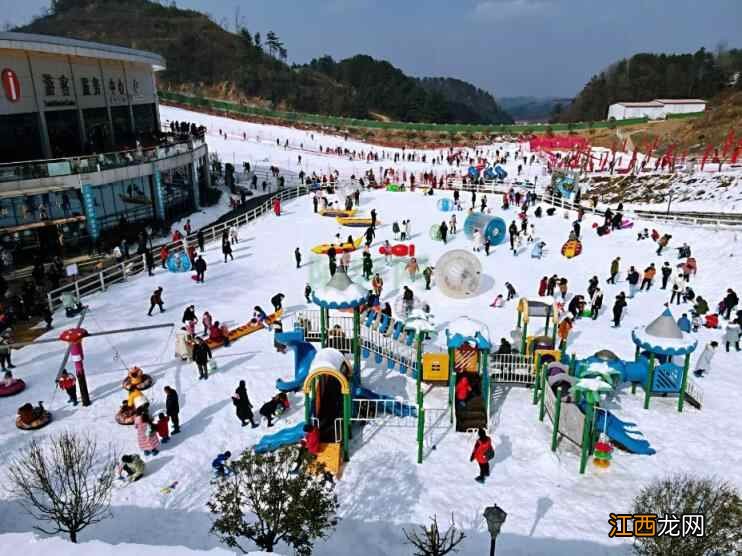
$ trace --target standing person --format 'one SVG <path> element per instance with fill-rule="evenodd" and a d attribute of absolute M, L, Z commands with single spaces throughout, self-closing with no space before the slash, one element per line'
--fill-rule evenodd
<path fill-rule="evenodd" d="M 67 403 L 72 403 L 73 407 L 78 405 L 76 386 L 76 378 L 63 369 L 57 382 L 59 389 L 64 390 L 68 397 L 69 398 Z"/>
<path fill-rule="evenodd" d="M 297 269 L 301 268 L 301 262 L 302 258 L 301 253 L 299 247 L 296 247 L 295 252 L 294 250 L 294 255 L 296 263 L 296 267 Z"/>
<path fill-rule="evenodd" d="M 405 314 L 408 315 L 412 311 L 414 304 L 414 295 L 412 291 L 408 286 L 403 286 L 403 295 L 402 297 Z"/>
<path fill-rule="evenodd" d="M 208 380 L 208 362 L 212 357 L 212 352 L 206 341 L 202 338 L 196 337 L 192 352 L 192 358 L 197 367 L 199 374 L 199 380 Z"/>
<path fill-rule="evenodd" d="M 538 296 L 543 298 L 546 294 L 548 285 L 548 278 L 547 276 L 543 276 L 539 283 L 538 292 Z"/>
<path fill-rule="evenodd" d="M 319 199 L 316 192 L 315 191 L 312 195 L 313 210 L 314 214 L 318 212 L 318 207 Z"/>
<path fill-rule="evenodd" d="M 366 247 L 369 247 L 373 241 L 375 237 L 375 229 L 373 225 L 367 228 L 364 234 L 365 236 L 365 241 Z"/>
<path fill-rule="evenodd" d="M 510 282 L 506 282 L 505 285 L 507 293 L 507 297 L 506 300 L 508 301 L 515 298 L 517 294 L 517 293 L 514 287 Z"/>
<path fill-rule="evenodd" d="M 558 276 L 555 274 L 549 278 L 547 285 L 547 296 L 554 296 L 555 289 L 558 281 Z"/>
<path fill-rule="evenodd" d="M 6 369 L 10 369 L 15 368 L 11 361 L 11 348 L 8 344 L 12 343 L 11 338 L 11 333 L 8 329 L 0 335 L 0 364 L 2 367 L 2 371 L 6 371 Z"/>
<path fill-rule="evenodd" d="M 425 287 L 426 291 L 431 289 L 431 284 L 433 273 L 434 268 L 430 266 L 426 266 L 422 273 L 425 281 Z"/>
<path fill-rule="evenodd" d="M 614 327 L 619 327 L 623 311 L 627 305 L 625 293 L 621 292 L 617 295 L 612 309 L 613 313 L 613 317 Z"/>
<path fill-rule="evenodd" d="M 195 262 L 194 267 L 196 271 L 196 283 L 204 283 L 205 273 L 207 269 L 207 264 L 205 260 L 200 254 Z"/>
<path fill-rule="evenodd" d="M 615 281 L 620 269 L 620 263 L 621 257 L 617 257 L 611 262 L 610 269 L 610 276 L 606 283 L 615 284 Z"/>
<path fill-rule="evenodd" d="M 300 447 L 294 469 L 292 469 L 292 473 L 297 473 L 305 462 L 310 462 L 316 459 L 320 449 L 321 437 L 319 429 L 315 426 L 311 424 L 307 424 L 302 428 L 305 435 L 300 444 Z"/>
<path fill-rule="evenodd" d="M 153 293 L 150 298 L 150 307 L 148 312 L 148 316 L 152 316 L 152 312 L 155 307 L 159 307 L 161 313 L 165 312 L 163 301 L 162 299 L 163 287 L 158 287 Z"/>
<path fill-rule="evenodd" d="M 252 405 L 250 401 L 246 390 L 245 381 L 241 380 L 232 398 L 232 400 L 236 410 L 236 414 L 243 427 L 247 425 L 248 420 L 254 429 L 260 426 L 254 421 L 252 409 Z"/>
<path fill-rule="evenodd" d="M 204 236 L 203 229 L 199 229 L 197 233 L 197 243 L 199 248 L 199 252 L 203 252 L 205 249 L 205 241 Z"/>
<path fill-rule="evenodd" d="M 395 219 L 392 226 L 393 236 L 395 240 L 398 240 L 398 237 L 400 233 L 400 227 L 397 221 Z"/>
<path fill-rule="evenodd" d="M 478 431 L 478 438 L 475 443 L 472 453 L 470 457 L 470 461 L 476 461 L 479 467 L 479 474 L 475 479 L 477 482 L 484 483 L 486 479 L 490 474 L 490 466 L 489 461 L 494 458 L 494 451 L 490 437 L 486 433 L 484 429 L 480 428 Z"/>
<path fill-rule="evenodd" d="M 164 245 L 160 248 L 160 253 L 159 253 L 161 265 L 163 269 L 167 269 L 166 263 L 169 256 L 168 246 Z"/>
<path fill-rule="evenodd" d="M 711 367 L 711 362 L 716 352 L 718 346 L 718 342 L 712 341 L 707 344 L 696 363 L 696 367 L 693 374 L 697 377 L 703 377 L 707 371 L 709 371 Z"/>
<path fill-rule="evenodd" d="M 602 307 L 603 299 L 603 293 L 598 286 L 594 291 L 591 297 L 591 316 L 592 320 L 596 320 L 598 316 L 599 312 Z"/>
<path fill-rule="evenodd" d="M 456 214 L 452 214 L 450 220 L 449 229 L 451 234 L 454 235 L 457 233 L 457 221 Z"/>
<path fill-rule="evenodd" d="M 198 320 L 195 313 L 195 305 L 189 305 L 184 311 L 182 318 L 182 323 L 186 324 L 192 321 L 196 321 Z"/>
<path fill-rule="evenodd" d="M 151 250 L 145 249 L 145 263 L 147 270 L 149 276 L 153 276 L 153 271 L 155 266 L 154 257 Z"/>
<path fill-rule="evenodd" d="M 724 335 L 724 340 L 725 344 L 726 352 L 730 352 L 730 344 L 734 346 L 737 352 L 741 351 L 740 350 L 740 325 L 735 322 L 731 322 L 727 324 Z"/>
<path fill-rule="evenodd" d="M 566 348 L 569 334 L 573 327 L 573 322 L 570 314 L 562 320 L 558 327 L 558 333 L 560 340 L 559 349 L 563 352 Z"/>
<path fill-rule="evenodd" d="M 411 226 L 411 220 L 407 219 L 404 223 L 404 237 L 403 239 L 410 241 L 412 233 Z"/>
<path fill-rule="evenodd" d="M 227 239 L 226 241 L 222 240 L 222 252 L 224 256 L 224 263 L 227 263 L 227 257 L 229 257 L 233 262 L 234 258 L 234 257 L 232 253 L 232 249 L 230 241 Z"/>
<path fill-rule="evenodd" d="M 371 255 L 369 251 L 364 251 L 362 255 L 362 271 L 364 279 L 368 280 L 371 279 L 371 275 L 373 274 L 373 263 Z"/>
<path fill-rule="evenodd" d="M 168 442 L 170 438 L 169 423 L 169 418 L 163 413 L 159 413 L 157 422 L 155 425 L 156 431 L 160 439 L 160 442 L 163 444 Z"/>
<path fill-rule="evenodd" d="M 672 273 L 672 269 L 669 263 L 666 260 L 661 268 L 661 272 L 662 284 L 661 289 L 665 290 L 667 287 L 669 279 Z"/>
<path fill-rule="evenodd" d="M 440 224 L 439 228 L 439 232 L 444 245 L 448 243 L 447 242 L 448 227 L 446 224 L 445 220 Z"/>
<path fill-rule="evenodd" d="M 276 313 L 282 310 L 282 302 L 285 297 L 285 295 L 281 293 L 277 293 L 272 297 L 270 301 L 273 306 L 274 310 L 275 314 Z"/>
<path fill-rule="evenodd" d="M 374 293 L 380 300 L 382 292 L 384 283 L 379 273 L 376 273 L 373 278 L 371 285 Z"/>
<path fill-rule="evenodd" d="M 644 291 L 645 284 L 647 287 L 647 291 L 649 291 L 651 287 L 653 279 L 656 274 L 656 269 L 654 263 L 651 263 L 649 267 L 645 268 L 642 282 L 640 287 L 640 291 Z"/>
<path fill-rule="evenodd" d="M 237 226 L 236 225 L 232 225 L 229 229 L 229 236 L 231 244 L 235 244 L 239 243 L 239 230 Z"/>
<path fill-rule="evenodd" d="M 629 298 L 633 298 L 638 288 L 639 281 L 640 275 L 634 266 L 630 266 L 630 268 L 627 274 L 627 281 L 629 285 Z"/>
<path fill-rule="evenodd" d="M 375 209 L 376 208 L 372 208 L 370 212 L 371 220 L 371 228 L 375 228 L 377 220 L 377 213 Z"/>
<path fill-rule="evenodd" d="M 510 245 L 512 251 L 514 255 L 517 254 L 517 249 L 516 245 L 519 234 L 518 228 L 515 221 L 513 220 L 508 228 Z"/>
<path fill-rule="evenodd" d="M 179 412 L 179 398 L 176 390 L 169 386 L 164 386 L 165 400 L 165 413 L 169 418 L 172 425 L 172 435 L 180 433 Z"/>
<path fill-rule="evenodd" d="M 156 455 L 159 453 L 160 443 L 159 438 L 148 414 L 144 413 L 144 414 L 135 416 L 134 425 L 137 432 L 137 437 L 139 448 L 143 451 L 145 456 Z"/>
<path fill-rule="evenodd" d="M 312 302 L 310 296 L 312 292 L 312 290 L 311 286 L 308 282 L 305 286 L 304 293 L 305 299 L 307 304 L 309 304 Z"/>
<path fill-rule="evenodd" d="M 204 330 L 203 335 L 206 336 L 208 335 L 213 324 L 213 320 L 212 317 L 208 311 L 205 311 L 202 317 L 202 323 Z"/>
<path fill-rule="evenodd" d="M 415 282 L 417 273 L 419 269 L 415 256 L 414 258 L 413 256 L 405 267 L 405 269 L 408 273 L 411 281 Z"/>
<path fill-rule="evenodd" d="M 734 310 L 738 303 L 739 299 L 735 291 L 730 288 L 729 287 L 723 300 L 724 304 L 724 318 L 728 320 L 731 318 L 731 312 Z"/>

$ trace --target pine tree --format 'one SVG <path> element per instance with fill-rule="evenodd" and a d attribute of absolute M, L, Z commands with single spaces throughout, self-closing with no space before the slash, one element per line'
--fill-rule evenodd
<path fill-rule="evenodd" d="M 210 531 L 228 546 L 246 553 L 242 539 L 248 539 L 264 550 L 271 552 L 277 544 L 283 542 L 294 548 L 298 556 L 308 556 L 316 539 L 324 538 L 337 522 L 335 514 L 338 506 L 333 482 L 321 467 L 315 475 L 304 470 L 295 475 L 290 469 L 297 457 L 298 449 L 294 447 L 287 447 L 271 453 L 257 454 L 247 450 L 233 465 L 233 473 L 226 477 L 215 481 L 212 496 L 207 505 L 216 518 Z"/>

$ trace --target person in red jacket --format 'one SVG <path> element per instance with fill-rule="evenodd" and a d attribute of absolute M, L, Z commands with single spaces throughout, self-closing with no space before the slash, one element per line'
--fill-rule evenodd
<path fill-rule="evenodd" d="M 548 285 L 548 279 L 545 275 L 541 280 L 539 284 L 538 295 L 541 297 L 545 296 L 547 291 Z"/>
<path fill-rule="evenodd" d="M 163 444 L 168 442 L 170 437 L 169 426 L 169 418 L 163 413 L 159 413 L 157 422 L 155 426 L 157 432 Z"/>
<path fill-rule="evenodd" d="M 476 461 L 479 466 L 480 471 L 479 476 L 474 479 L 482 484 L 490 474 L 490 469 L 489 462 L 494 456 L 494 451 L 490 437 L 486 433 L 484 429 L 480 428 L 478 431 L 478 438 L 474 446 L 472 453 L 470 457 L 470 461 Z"/>
<path fill-rule="evenodd" d="M 293 472 L 298 472 L 304 462 L 306 461 L 310 462 L 314 460 L 319 452 L 320 446 L 320 431 L 315 425 L 308 424 L 303 427 L 305 435 L 300 444 L 300 448 L 296 463 Z"/>
<path fill-rule="evenodd" d="M 165 269 L 167 268 L 166 264 L 169 256 L 169 251 L 166 245 L 163 245 L 160 250 L 159 256 L 160 258 L 162 268 Z"/>
<path fill-rule="evenodd" d="M 463 408 L 466 404 L 471 395 L 472 389 L 471 383 L 466 375 L 462 374 L 461 378 L 457 381 L 455 391 L 456 401 L 458 406 Z"/>
<path fill-rule="evenodd" d="M 69 398 L 68 403 L 72 403 L 76 407 L 78 404 L 76 389 L 76 382 L 75 377 L 71 375 L 65 370 L 63 370 L 58 380 L 57 381 L 58 387 L 66 392 Z"/>

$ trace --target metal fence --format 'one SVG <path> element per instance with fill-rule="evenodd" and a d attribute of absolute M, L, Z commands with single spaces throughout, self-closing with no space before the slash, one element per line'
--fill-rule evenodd
<path fill-rule="evenodd" d="M 48 292 L 47 299 L 49 308 L 52 312 L 62 303 L 61 299 L 64 292 L 72 292 L 79 298 L 106 290 L 110 285 L 122 282 L 133 276 L 146 271 L 146 256 L 142 255 L 107 268 L 98 273 L 80 279 Z M 284 189 L 272 195 L 262 204 L 234 218 L 213 224 L 202 228 L 205 241 L 214 241 L 222 236 L 223 232 L 233 226 L 238 227 L 243 226 L 272 211 L 272 204 L 276 198 L 285 201 L 297 198 L 307 193 L 308 189 L 303 186 Z M 187 239 L 166 244 L 170 253 L 183 249 L 185 240 L 190 245 L 197 241 L 197 234 L 190 234 Z M 162 244 L 150 250 L 154 259 L 158 260 Z"/>
<path fill-rule="evenodd" d="M 491 375 L 495 383 L 501 383 L 516 384 L 530 386 L 534 384 L 536 378 L 535 367 L 533 363 L 533 358 L 520 354 L 496 354 L 491 356 Z"/>

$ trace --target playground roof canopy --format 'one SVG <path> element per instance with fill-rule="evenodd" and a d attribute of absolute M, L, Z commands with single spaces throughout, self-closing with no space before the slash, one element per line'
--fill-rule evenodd
<path fill-rule="evenodd" d="M 661 315 L 648 325 L 644 327 L 637 327 L 632 332 L 632 339 L 637 346 L 654 354 L 671 356 L 688 354 L 694 351 L 697 346 L 697 340 L 687 335 L 680 330 L 670 310 L 666 308 Z"/>
<path fill-rule="evenodd" d="M 309 370 L 310 373 L 318 369 L 326 369 L 341 370 L 342 367 L 346 362 L 344 355 L 338 350 L 334 348 L 324 348 L 318 351 L 313 360 Z"/>
<path fill-rule="evenodd" d="M 361 286 L 351 281 L 345 272 L 338 270 L 325 286 L 315 289 L 312 293 L 312 298 L 313 302 L 321 307 L 329 309 L 337 309 L 354 308 L 359 307 L 367 301 L 367 291 Z"/>
<path fill-rule="evenodd" d="M 460 317 L 450 323 L 446 329 L 447 347 L 456 349 L 468 342 L 473 342 L 479 350 L 489 350 L 491 346 L 489 331 L 488 327 L 484 324 L 468 317 Z"/>

